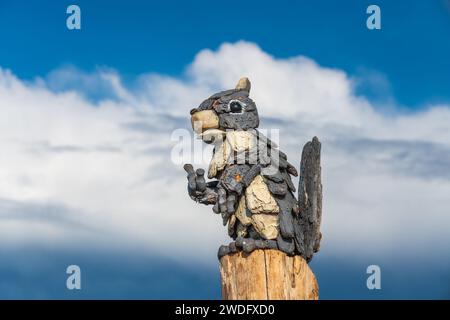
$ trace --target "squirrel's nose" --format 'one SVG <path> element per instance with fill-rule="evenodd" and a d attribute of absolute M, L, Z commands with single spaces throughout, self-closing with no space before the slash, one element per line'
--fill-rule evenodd
<path fill-rule="evenodd" d="M 191 117 L 191 122 L 193 130 L 198 134 L 199 134 L 208 129 L 215 129 L 219 128 L 219 119 L 216 113 L 212 110 L 201 110 L 203 111 L 198 111 L 193 113 Z"/>

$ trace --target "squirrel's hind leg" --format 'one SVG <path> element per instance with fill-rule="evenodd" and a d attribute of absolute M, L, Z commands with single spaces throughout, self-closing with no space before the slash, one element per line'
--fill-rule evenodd
<path fill-rule="evenodd" d="M 235 253 L 239 251 L 243 251 L 248 254 L 252 252 L 257 249 L 273 249 L 278 250 L 277 240 L 269 240 L 246 238 L 238 237 L 236 240 L 227 245 L 223 245 L 219 247 L 218 254 L 219 259 L 226 255 Z"/>

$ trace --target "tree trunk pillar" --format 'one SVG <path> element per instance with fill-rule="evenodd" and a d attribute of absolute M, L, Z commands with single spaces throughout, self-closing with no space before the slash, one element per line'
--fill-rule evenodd
<path fill-rule="evenodd" d="M 276 250 L 269 250 L 256 250 L 249 254 L 242 251 L 224 256 L 220 260 L 220 267 L 222 291 L 222 298 L 225 300 L 318 300 L 318 285 L 315 276 L 304 259 L 299 256 L 288 256 L 283 252 Z"/>

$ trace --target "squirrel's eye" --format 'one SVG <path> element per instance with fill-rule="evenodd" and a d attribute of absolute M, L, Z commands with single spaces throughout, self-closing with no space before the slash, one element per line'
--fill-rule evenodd
<path fill-rule="evenodd" d="M 243 104 L 240 102 L 236 100 L 234 100 L 229 103 L 229 109 L 231 113 L 242 113 L 244 108 Z"/>

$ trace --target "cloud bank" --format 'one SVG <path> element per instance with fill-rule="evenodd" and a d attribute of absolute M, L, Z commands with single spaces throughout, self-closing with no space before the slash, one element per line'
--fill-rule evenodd
<path fill-rule="evenodd" d="M 450 105 L 429 105 L 418 111 L 385 113 L 365 97 L 356 94 L 356 80 L 341 70 L 327 68 L 304 56 L 281 59 L 273 57 L 252 43 L 222 44 L 216 51 L 206 50 L 200 51 L 181 78 L 157 74 L 144 74 L 130 84 L 124 84 L 119 74 L 112 69 L 102 68 L 89 74 L 72 67 L 63 68 L 30 82 L 19 79 L 11 70 L 0 69 L 0 240 L 3 246 L 31 244 L 124 247 L 128 246 L 177 258 L 216 263 L 215 253 L 218 246 L 228 240 L 219 218 L 207 207 L 196 205 L 187 197 L 185 175 L 180 164 L 171 162 L 171 151 L 176 142 L 171 139 L 172 131 L 181 128 L 189 129 L 189 110 L 211 94 L 232 87 L 241 76 L 248 76 L 252 82 L 252 98 L 256 101 L 261 118 L 261 128 L 280 128 L 281 148 L 293 163 L 299 163 L 302 145 L 316 134 L 323 143 L 322 165 L 324 190 L 323 239 L 322 254 L 346 257 L 370 257 L 395 256 L 400 252 L 412 255 L 447 255 L 450 238 L 450 137 L 449 133 Z"/>

